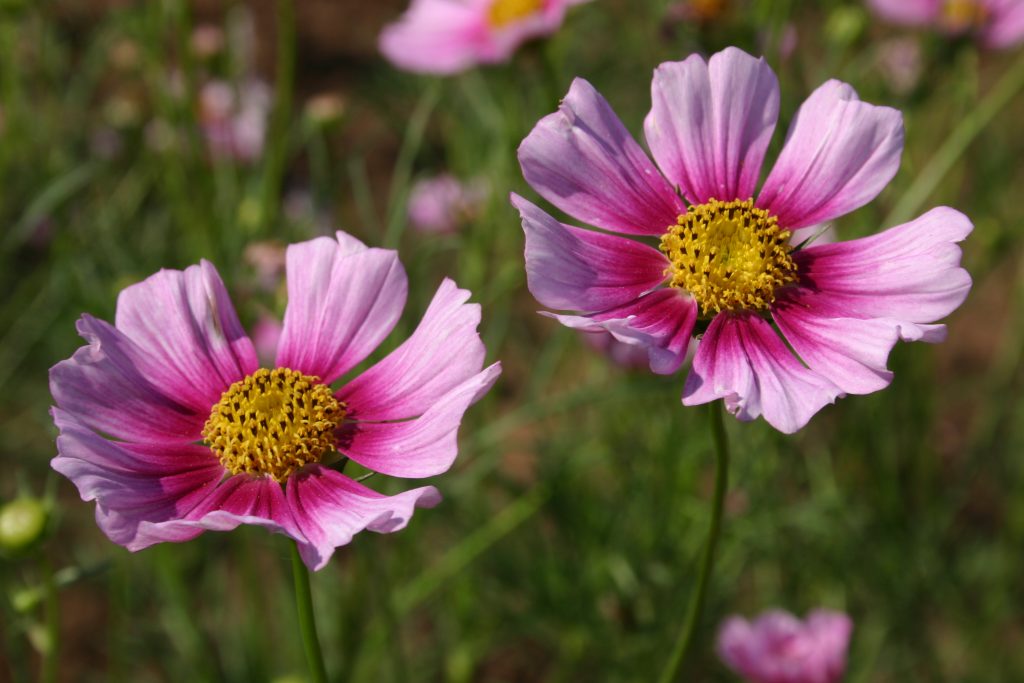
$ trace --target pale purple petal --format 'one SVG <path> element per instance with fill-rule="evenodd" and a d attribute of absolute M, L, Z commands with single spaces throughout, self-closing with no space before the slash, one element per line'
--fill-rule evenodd
<path fill-rule="evenodd" d="M 851 86 L 832 79 L 815 90 L 800 108 L 790 128 L 786 143 L 757 200 L 757 205 L 776 215 L 781 226 L 791 230 L 828 221 L 857 209 L 876 197 L 898 171 L 903 145 L 903 117 L 897 110 L 861 102 Z"/>
<path fill-rule="evenodd" d="M 365 421 L 399 420 L 420 416 L 449 392 L 481 371 L 486 351 L 477 331 L 481 316 L 480 305 L 466 303 L 471 293 L 460 288 L 450 279 L 444 279 L 413 335 L 394 351 L 339 390 L 336 396 L 348 405 L 350 419 Z"/>
<path fill-rule="evenodd" d="M 286 500 L 283 487 L 271 477 L 255 477 L 245 473 L 234 475 L 220 483 L 183 518 L 159 522 L 144 521 L 139 524 L 137 537 L 126 547 L 134 551 L 162 542 L 174 542 L 191 539 L 203 531 L 231 531 L 243 524 L 255 525 L 288 536 L 301 544 L 307 541 L 293 519 L 291 509 Z"/>
<path fill-rule="evenodd" d="M 582 229 L 562 224 L 530 202 L 513 193 L 511 202 L 519 210 L 526 239 L 525 255 L 528 286 L 531 292 L 542 305 L 561 310 L 596 311 L 624 304 L 655 288 L 666 279 L 667 258 L 656 249 L 633 240 Z"/>
<path fill-rule="evenodd" d="M 590 332 L 605 331 L 610 333 L 621 342 L 644 346 L 648 351 L 651 370 L 658 374 L 671 374 L 677 371 L 686 359 L 697 314 L 696 302 L 678 289 L 665 288 L 653 292 L 625 305 L 586 316 L 562 315 L 541 312 L 556 319 L 568 327 Z"/>
<path fill-rule="evenodd" d="M 898 24 L 920 26 L 929 24 L 937 20 L 941 14 L 944 0 L 868 0 L 869 5 L 875 13 L 887 21 Z"/>
<path fill-rule="evenodd" d="M 339 450 L 361 465 L 378 472 L 394 476 L 419 478 L 439 474 L 449 469 L 457 454 L 457 432 L 465 411 L 493 385 L 501 371 L 500 364 L 496 363 L 454 388 L 438 400 L 419 418 L 402 422 L 372 423 L 352 423 L 343 428 Z"/>
<path fill-rule="evenodd" d="M 451 74 L 467 69 L 480 61 L 480 44 L 487 37 L 483 14 L 471 4 L 449 0 L 414 0 L 409 8 L 398 21 L 384 28 L 379 38 L 379 50 L 390 62 L 399 68 L 418 73 Z"/>
<path fill-rule="evenodd" d="M 52 467 L 72 481 L 83 500 L 97 501 L 97 521 L 101 529 L 114 542 L 132 549 L 142 521 L 159 522 L 183 517 L 205 498 L 224 474 L 224 469 L 208 448 L 192 444 L 144 445 L 113 442 L 96 434 L 73 416 L 59 409 L 53 409 L 53 416 L 60 433 L 57 439 L 58 456 L 51 461 Z"/>
<path fill-rule="evenodd" d="M 841 390 L 828 380 L 803 366 L 793 355 L 767 321 L 755 315 L 737 315 L 725 313 L 716 316 L 702 338 L 684 388 L 683 403 L 689 407 L 722 398 L 727 410 L 741 420 L 748 421 L 763 415 L 767 422 L 784 433 L 792 433 L 800 429 L 823 407 L 841 395 Z"/>
<path fill-rule="evenodd" d="M 987 9 L 991 14 L 981 32 L 981 39 L 985 46 L 994 49 L 1009 48 L 1024 43 L 1024 3 L 1020 0 L 988 0 Z"/>
<path fill-rule="evenodd" d="M 90 428 L 118 439 L 140 442 L 183 442 L 198 441 L 212 404 L 205 409 L 198 410 L 184 403 L 183 399 L 166 391 L 143 373 L 142 367 L 150 367 L 145 352 L 110 324 L 84 314 L 77 324 L 78 332 L 89 344 L 77 350 L 72 357 L 57 364 L 50 371 L 50 389 L 57 406 L 74 416 Z"/>
<path fill-rule="evenodd" d="M 142 282 L 125 288 L 118 297 L 115 327 L 141 349 L 136 361 L 139 371 L 167 395 L 199 412 L 208 412 L 230 385 L 255 371 L 259 366 L 254 346 L 242 328 L 223 283 L 213 265 L 205 260 L 182 271 L 162 270 Z"/>
<path fill-rule="evenodd" d="M 367 357 L 391 331 L 401 315 L 407 297 L 407 277 L 395 251 L 367 248 L 355 239 L 339 232 L 336 240 L 324 237 L 289 246 L 287 254 L 288 301 L 278 350 L 277 365 L 318 377 L 325 383 L 331 383 Z"/>
<path fill-rule="evenodd" d="M 652 109 L 645 121 L 645 135 L 654 158 L 669 180 L 677 185 L 692 204 L 702 204 L 713 198 L 724 201 L 753 198 L 762 163 L 777 120 L 779 105 L 778 79 L 763 58 L 757 59 L 736 48 L 731 47 L 716 54 L 707 63 L 700 55 L 694 55 L 681 62 L 665 62 L 655 70 L 652 85 Z"/>
<path fill-rule="evenodd" d="M 660 235 L 686 210 L 683 204 L 604 99 L 587 81 L 577 77 L 556 112 L 542 119 L 520 145 L 518 155 L 525 179 L 540 195 L 563 211 L 582 222 L 618 232 L 647 235 Z"/>
<path fill-rule="evenodd" d="M 846 394 L 866 394 L 883 389 L 891 382 L 892 374 L 887 367 L 888 354 L 900 337 L 898 324 L 882 319 L 837 318 L 826 316 L 796 296 L 775 302 L 772 308 L 772 315 L 783 336 L 804 363 L 812 370 L 830 380 Z"/>
<path fill-rule="evenodd" d="M 356 533 L 366 530 L 382 533 L 391 533 L 405 528 L 417 507 L 428 508 L 438 504 L 442 498 L 434 487 L 428 486 L 404 492 L 394 496 L 385 496 L 335 471 L 319 466 L 310 466 L 290 478 L 287 484 L 287 500 L 296 523 L 307 541 L 299 545 L 300 553 L 306 565 L 313 571 L 321 569 L 328 563 L 336 548 L 348 544 Z"/>
<path fill-rule="evenodd" d="M 794 257 L 802 282 L 814 292 L 807 295 L 808 302 L 829 317 L 890 318 L 905 325 L 907 329 L 900 336 L 933 340 L 934 328 L 914 329 L 913 323 L 932 323 L 948 315 L 964 301 L 971 287 L 971 277 L 960 265 L 961 251 L 956 243 L 964 239 L 973 228 L 969 218 L 949 207 L 939 207 L 910 222 L 862 239 L 823 245 L 813 245 L 795 253 Z"/>

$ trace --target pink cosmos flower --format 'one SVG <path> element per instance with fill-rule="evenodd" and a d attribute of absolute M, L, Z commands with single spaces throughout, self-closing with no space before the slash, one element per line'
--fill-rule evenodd
<path fill-rule="evenodd" d="M 399 477 L 425 478 L 448 470 L 457 454 L 456 433 L 465 410 L 488 390 L 500 372 L 499 363 L 482 370 L 485 350 L 476 329 L 480 319 L 480 306 L 466 303 L 469 293 L 445 279 L 412 336 L 369 369 L 331 388 L 371 353 L 396 325 L 407 298 L 407 279 L 396 252 L 368 247 L 341 231 L 335 239 L 323 237 L 290 246 L 287 255 L 288 304 L 273 369 L 260 369 L 253 344 L 243 330 L 216 269 L 207 261 L 182 271 L 164 270 L 120 293 L 114 326 L 84 314 L 77 328 L 88 344 L 50 370 L 53 416 L 60 432 L 53 467 L 73 481 L 84 500 L 96 500 L 96 521 L 109 539 L 134 551 L 161 542 L 187 541 L 207 530 L 226 531 L 243 524 L 259 525 L 295 539 L 306 564 L 314 570 L 324 567 L 335 550 L 364 529 L 384 533 L 403 529 L 416 507 L 433 507 L 441 498 L 431 485 L 387 497 L 331 468 L 339 453 L 376 472 Z"/>
<path fill-rule="evenodd" d="M 723 624 L 718 637 L 718 652 L 723 661 L 732 669 L 753 683 L 837 683 L 845 672 L 847 650 L 853 627 L 852 621 L 844 614 L 826 610 L 817 610 L 810 613 L 804 622 L 783 611 L 767 611 L 751 623 L 740 617 L 731 617 Z"/>
<path fill-rule="evenodd" d="M 249 79 L 240 84 L 237 91 L 231 84 L 221 81 L 211 81 L 202 87 L 199 94 L 199 114 L 200 124 L 210 156 L 216 160 L 230 160 L 245 163 L 252 163 L 260 157 L 263 149 L 271 104 L 271 92 L 266 84 L 256 79 Z"/>
<path fill-rule="evenodd" d="M 910 26 L 933 26 L 951 34 L 974 33 L 985 47 L 995 49 L 1009 48 L 1024 42 L 1024 0 L 866 0 L 873 11 L 884 19 L 893 23 Z"/>
<path fill-rule="evenodd" d="M 479 64 L 499 63 L 507 60 L 525 40 L 554 33 L 562 23 L 568 7 L 589 0 L 412 0 L 410 7 L 397 22 L 386 27 L 380 35 L 379 48 L 386 58 L 399 68 L 419 73 L 450 74 L 460 72 Z"/>
<path fill-rule="evenodd" d="M 480 182 L 463 183 L 449 173 L 417 181 L 412 187 L 408 203 L 408 217 L 413 228 L 422 233 L 453 233 L 461 223 L 477 212 L 486 192 L 484 185 Z"/>
<path fill-rule="evenodd" d="M 522 197 L 512 195 L 525 231 L 528 286 L 541 305 L 570 314 L 547 313 L 574 329 L 605 329 L 621 340 L 647 346 L 652 371 L 666 375 L 680 370 L 692 334 L 705 330 L 684 388 L 683 403 L 690 406 L 724 398 L 726 408 L 743 421 L 762 416 L 779 431 L 794 432 L 839 395 L 876 392 L 892 381 L 886 358 L 897 340 L 941 341 L 945 326 L 932 324 L 960 306 L 972 281 L 960 265 L 959 242 L 973 229 L 970 221 L 958 211 L 943 207 L 872 237 L 840 243 L 803 245 L 817 228 L 871 201 L 897 172 L 904 139 L 900 112 L 860 102 L 851 86 L 832 80 L 815 90 L 796 113 L 783 149 L 754 200 L 761 167 L 777 119 L 779 95 L 777 79 L 766 63 L 732 47 L 705 61 L 699 55 L 657 67 L 652 86 L 653 107 L 645 122 L 645 135 L 658 168 L 649 159 L 598 92 L 586 80 L 576 79 L 557 112 L 542 119 L 518 148 L 525 180 L 543 197 L 570 216 L 608 231 L 661 241 L 659 250 L 640 240 L 565 225 Z"/>

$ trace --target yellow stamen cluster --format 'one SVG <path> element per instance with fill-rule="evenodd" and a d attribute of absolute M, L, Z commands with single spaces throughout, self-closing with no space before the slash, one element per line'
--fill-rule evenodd
<path fill-rule="evenodd" d="M 231 385 L 213 408 L 203 430 L 203 438 L 231 474 L 247 473 L 272 477 L 282 483 L 295 471 L 307 464 L 319 462 L 322 456 L 335 447 L 335 431 L 346 415 L 345 405 L 334 397 L 329 386 L 321 383 L 318 378 L 285 368 L 262 369 Z"/>
<path fill-rule="evenodd" d="M 947 0 L 942 7 L 941 24 L 950 30 L 960 31 L 983 24 L 988 17 L 988 12 L 983 2 L 976 0 Z"/>
<path fill-rule="evenodd" d="M 545 4 L 544 0 L 495 0 L 488 10 L 488 21 L 493 28 L 501 28 L 507 25 L 525 18 L 541 10 Z"/>
<path fill-rule="evenodd" d="M 723 202 L 711 198 L 707 203 L 690 207 L 687 213 L 679 216 L 676 224 L 669 226 L 661 239 L 660 249 L 673 264 L 666 270 L 671 286 L 688 291 L 700 305 L 704 316 L 726 310 L 766 310 L 774 300 L 776 289 L 796 280 L 796 267 L 789 253 L 789 232 L 778 227 L 776 217 L 763 209 L 755 207 L 752 200 Z"/>

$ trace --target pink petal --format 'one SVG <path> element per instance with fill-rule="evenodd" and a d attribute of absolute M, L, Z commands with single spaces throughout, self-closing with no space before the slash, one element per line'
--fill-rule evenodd
<path fill-rule="evenodd" d="M 885 388 L 891 382 L 892 374 L 887 368 L 887 359 L 890 351 L 900 337 L 898 324 L 882 319 L 833 318 L 794 296 L 776 302 L 772 309 L 773 317 L 784 337 L 810 369 L 828 379 L 847 394 L 866 394 Z"/>
<path fill-rule="evenodd" d="M 348 544 L 357 532 L 367 530 L 383 533 L 391 533 L 405 528 L 417 507 L 428 508 L 437 505 L 442 500 L 437 490 L 431 486 L 414 489 L 394 496 L 385 496 L 335 471 L 319 466 L 310 466 L 289 479 L 287 485 L 287 500 L 297 524 L 307 541 L 300 544 L 300 553 L 306 565 L 313 571 L 321 569 L 328 563 L 336 548 Z"/>
<path fill-rule="evenodd" d="M 840 681 L 846 669 L 846 657 L 853 629 L 853 622 L 847 615 L 837 612 L 819 609 L 812 612 L 806 617 L 806 630 L 813 634 L 826 682 Z"/>
<path fill-rule="evenodd" d="M 223 467 L 207 448 L 189 443 L 161 446 L 118 443 L 101 437 L 65 411 L 54 409 L 53 414 L 60 433 L 57 439 L 58 456 L 51 461 L 52 468 L 70 479 L 77 488 L 82 500 L 97 500 L 97 520 L 101 529 L 115 543 L 132 548 L 142 521 L 158 522 L 183 517 L 205 498 L 224 474 Z"/>
<path fill-rule="evenodd" d="M 339 450 L 357 462 L 372 470 L 393 476 L 418 478 L 436 475 L 447 470 L 457 456 L 457 431 L 465 411 L 493 385 L 501 371 L 500 363 L 496 363 L 456 387 L 439 399 L 419 418 L 402 422 L 372 423 L 355 423 L 346 425 Z"/>
<path fill-rule="evenodd" d="M 891 318 L 908 328 L 900 336 L 932 340 L 927 328 L 915 330 L 915 323 L 932 323 L 948 315 L 964 301 L 971 287 L 971 277 L 960 265 L 961 252 L 956 243 L 964 239 L 973 228 L 969 219 L 961 213 L 947 207 L 938 207 L 911 222 L 862 239 L 823 245 L 814 245 L 795 253 L 794 258 L 802 280 L 815 293 L 807 295 L 806 302 L 830 317 Z"/>
<path fill-rule="evenodd" d="M 346 385 L 337 393 L 337 397 L 348 405 L 351 419 L 363 421 L 399 420 L 420 416 L 449 392 L 481 371 L 486 351 L 477 331 L 481 315 L 479 304 L 465 304 L 471 294 L 466 290 L 459 289 L 453 281 L 445 278 L 413 335 L 394 351 Z"/>
<path fill-rule="evenodd" d="M 815 90 L 800 108 L 790 128 L 786 143 L 757 200 L 757 205 L 770 211 L 778 217 L 780 225 L 790 230 L 828 221 L 857 209 L 876 197 L 898 171 L 903 145 L 903 126 L 901 113 L 897 110 L 861 102 L 852 87 L 832 79 Z"/>
<path fill-rule="evenodd" d="M 542 119 L 519 147 L 518 155 L 526 181 L 542 196 L 558 208 L 582 222 L 618 232 L 660 236 L 685 210 L 683 204 L 600 94 L 585 80 L 576 78 L 557 112 Z"/>
<path fill-rule="evenodd" d="M 395 251 L 368 248 L 340 231 L 335 241 L 324 237 L 289 246 L 287 253 L 288 302 L 278 349 L 277 365 L 318 377 L 325 383 L 331 383 L 367 357 L 391 331 L 401 315 L 407 297 L 407 277 Z"/>
<path fill-rule="evenodd" d="M 466 3 L 449 0 L 414 0 L 404 15 L 396 22 L 384 28 L 379 39 L 379 49 L 390 62 L 400 68 L 417 73 L 451 74 L 464 70 L 481 61 L 481 41 L 486 30 L 483 24 L 485 16 L 478 7 Z"/>
<path fill-rule="evenodd" d="M 50 371 L 50 389 L 57 406 L 78 419 L 90 428 L 118 439 L 141 442 L 180 442 L 198 441 L 212 404 L 201 411 L 187 405 L 182 401 L 191 397 L 178 397 L 146 375 L 143 370 L 152 366 L 144 351 L 110 324 L 84 314 L 77 324 L 79 334 L 90 343 L 78 349 L 72 357 L 55 365 Z"/>
<path fill-rule="evenodd" d="M 763 58 L 757 59 L 736 48 L 731 47 L 712 56 L 709 63 L 696 54 L 681 62 L 665 62 L 655 70 L 652 86 L 652 109 L 645 121 L 645 135 L 655 160 L 669 179 L 677 185 L 692 204 L 702 204 L 713 198 L 725 201 L 753 198 L 764 156 L 776 124 L 779 105 L 778 79 Z"/>
<path fill-rule="evenodd" d="M 697 308 L 694 300 L 677 289 L 664 288 L 653 292 L 624 305 L 586 316 L 561 315 L 541 312 L 556 319 L 568 327 L 590 332 L 605 331 L 610 333 L 621 342 L 644 346 L 648 351 L 651 370 L 658 374 L 671 374 L 677 371 L 685 361 L 697 315 Z"/>
<path fill-rule="evenodd" d="M 198 412 L 208 412 L 230 385 L 256 370 L 258 365 L 255 349 L 241 326 L 221 278 L 212 264 L 205 260 L 184 270 L 162 270 L 144 281 L 123 290 L 118 298 L 115 326 L 142 351 L 137 358 L 137 369 L 165 393 Z"/>
<path fill-rule="evenodd" d="M 1009 48 L 1024 42 L 1024 3 L 1019 0 L 989 0 L 987 9 L 990 13 L 990 18 L 982 30 L 981 38 L 986 47 L 993 49 L 1000 49 Z"/>
<path fill-rule="evenodd" d="M 937 20 L 941 13 L 944 0 L 868 0 L 868 4 L 874 12 L 887 21 L 898 24 L 920 26 L 929 24 Z"/>
<path fill-rule="evenodd" d="M 823 377 L 801 365 L 766 320 L 754 315 L 738 315 L 722 313 L 716 316 L 701 340 L 683 391 L 683 405 L 693 406 L 722 398 L 728 411 L 742 421 L 750 421 L 763 414 L 767 422 L 784 433 L 792 433 L 800 429 L 825 405 L 833 402 L 841 393 L 840 389 Z"/>
<path fill-rule="evenodd" d="M 600 310 L 624 304 L 655 288 L 666 279 L 665 271 L 669 264 L 665 256 L 653 248 L 636 241 L 564 225 L 525 199 L 513 193 L 511 202 L 520 212 L 526 237 L 525 257 L 529 290 L 540 303 L 551 308 L 584 311 Z"/>
<path fill-rule="evenodd" d="M 246 474 L 237 474 L 223 481 L 211 491 L 208 496 L 182 518 L 159 522 L 144 521 L 139 524 L 137 537 L 127 547 L 131 551 L 139 550 L 159 542 L 176 542 L 193 538 L 203 531 L 230 531 L 245 523 L 263 527 L 273 532 L 288 536 L 301 544 L 307 541 L 296 524 L 282 487 L 277 481 L 268 477 L 256 477 Z"/>

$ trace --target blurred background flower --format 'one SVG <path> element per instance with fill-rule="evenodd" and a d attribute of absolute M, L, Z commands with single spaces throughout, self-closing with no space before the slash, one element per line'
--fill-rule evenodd
<path fill-rule="evenodd" d="M 735 615 L 722 624 L 718 639 L 718 651 L 724 663 L 751 683 L 838 683 L 845 673 L 847 652 L 854 623 L 843 613 L 826 610 L 811 611 L 803 622 L 789 613 L 775 610 L 764 613 L 751 622 Z"/>

